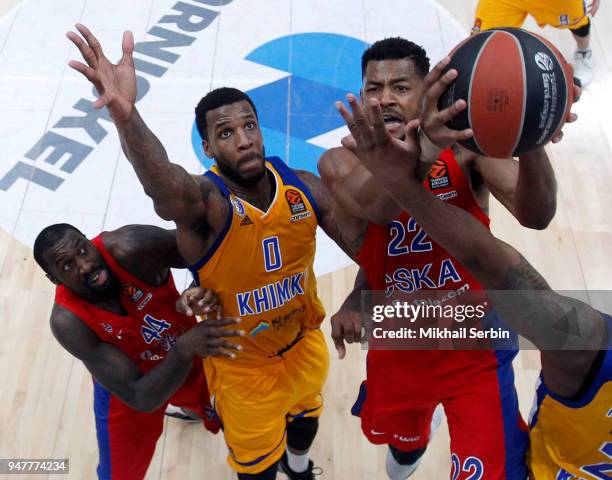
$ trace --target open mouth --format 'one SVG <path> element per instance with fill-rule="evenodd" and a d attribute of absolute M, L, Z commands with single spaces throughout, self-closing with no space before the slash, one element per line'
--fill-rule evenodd
<path fill-rule="evenodd" d="M 397 114 L 398 113 L 390 112 L 383 112 L 382 117 L 383 115 L 383 120 L 386 126 L 389 127 L 404 126 L 405 122 L 402 116 Z"/>
<path fill-rule="evenodd" d="M 106 269 L 101 267 L 95 270 L 88 278 L 87 282 L 89 286 L 96 288 L 103 286 L 107 281 L 109 277 Z"/>

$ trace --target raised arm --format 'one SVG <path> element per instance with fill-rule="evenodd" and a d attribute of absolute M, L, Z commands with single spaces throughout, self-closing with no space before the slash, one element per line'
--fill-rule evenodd
<path fill-rule="evenodd" d="M 469 129 L 459 132 L 449 128 L 445 125 L 453 116 L 466 108 L 466 100 L 457 100 L 454 105 L 442 111 L 437 111 L 438 100 L 457 76 L 456 70 L 451 70 L 441 75 L 449 60 L 448 56 L 435 66 L 424 80 L 420 119 L 423 134 L 420 139 L 422 148 L 429 151 L 432 156 L 444 149 L 453 146 L 459 154 L 459 159 L 462 164 L 472 166 L 481 176 L 488 189 L 517 219 L 523 226 L 536 229 L 545 229 L 556 213 L 556 196 L 557 186 L 554 172 L 544 148 L 540 147 L 519 157 L 519 162 L 512 158 L 497 159 L 480 156 L 460 146 L 456 142 L 470 138 L 474 133 Z M 566 121 L 571 122 L 576 119 L 576 114 L 570 113 Z M 552 141 L 557 143 L 562 137 L 561 131 Z M 575 87 L 575 97 L 579 97 L 579 88 Z"/>
<path fill-rule="evenodd" d="M 79 50 L 87 64 L 75 61 L 69 63 L 70 67 L 81 73 L 94 85 L 100 96 L 92 105 L 96 108 L 106 107 L 117 128 L 124 153 L 133 166 L 146 194 L 153 199 L 155 210 L 163 219 L 175 221 L 179 225 L 190 225 L 194 218 L 203 218 L 205 214 L 205 205 L 198 181 L 189 175 L 181 166 L 170 163 L 163 145 L 146 125 L 137 111 L 135 105 L 137 89 L 135 70 L 132 55 L 134 48 L 134 40 L 131 32 L 124 32 L 122 45 L 123 57 L 115 66 L 106 58 L 99 42 L 87 27 L 77 23 L 76 28 L 81 35 L 68 31 L 67 36 Z"/>
<path fill-rule="evenodd" d="M 101 340 L 82 320 L 61 306 L 54 305 L 50 320 L 52 332 L 62 346 L 73 355 L 81 360 L 93 376 L 108 390 L 134 409 L 147 412 L 155 411 L 176 392 L 188 376 L 195 356 L 217 355 L 230 357 L 238 347 L 220 336 L 228 337 L 239 335 L 239 331 L 228 331 L 221 327 L 237 323 L 236 319 L 230 318 L 211 320 L 199 323 L 183 334 L 169 352 L 164 360 L 146 374 L 142 374 L 137 365 L 118 348 Z"/>

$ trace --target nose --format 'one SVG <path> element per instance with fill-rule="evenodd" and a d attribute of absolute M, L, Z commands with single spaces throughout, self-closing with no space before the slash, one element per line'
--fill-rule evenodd
<path fill-rule="evenodd" d="M 79 273 L 82 277 L 86 278 L 92 272 L 93 268 L 93 262 L 89 259 L 83 258 L 81 258 L 77 260 L 77 265 Z"/>
<path fill-rule="evenodd" d="M 393 106 L 396 105 L 396 101 L 392 91 L 390 87 L 384 87 L 381 92 L 380 96 L 379 97 L 379 102 L 382 108 L 389 106 Z"/>
<path fill-rule="evenodd" d="M 239 129 L 237 132 L 238 148 L 241 150 L 248 150 L 253 144 L 253 142 L 247 132 L 243 129 Z"/>

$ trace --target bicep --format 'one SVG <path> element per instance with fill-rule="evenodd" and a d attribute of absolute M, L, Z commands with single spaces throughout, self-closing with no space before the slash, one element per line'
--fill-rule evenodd
<path fill-rule="evenodd" d="M 176 164 L 172 164 L 172 168 L 167 181 L 165 192 L 158 192 L 154 197 L 154 207 L 157 214 L 165 220 L 174 221 L 177 225 L 191 222 L 194 216 L 204 217 L 206 213 L 206 199 L 203 193 L 202 182 L 198 177 L 190 175 L 182 166 Z"/>
<path fill-rule="evenodd" d="M 339 208 L 348 215 L 367 221 L 382 224 L 392 219 L 395 215 L 389 216 L 389 212 L 399 213 L 399 208 L 371 173 L 359 160 L 355 155 L 345 149 L 338 148 L 325 152 L 318 162 L 318 169 L 322 179 L 330 191 Z"/>

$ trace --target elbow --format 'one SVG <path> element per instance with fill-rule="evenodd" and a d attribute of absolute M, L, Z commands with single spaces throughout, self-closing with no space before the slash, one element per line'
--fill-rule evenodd
<path fill-rule="evenodd" d="M 154 209 L 157 215 L 164 220 L 169 221 L 175 221 L 176 219 L 175 211 L 171 208 L 166 205 L 162 205 L 158 202 L 152 197 L 154 202 Z"/>
<path fill-rule="evenodd" d="M 152 413 L 159 409 L 163 402 L 157 401 L 149 396 L 139 395 L 135 395 L 133 399 L 126 400 L 126 403 L 132 408 L 137 411 L 144 413 Z"/>
<path fill-rule="evenodd" d="M 536 230 L 543 230 L 547 228 L 556 214 L 556 201 L 553 201 L 548 204 L 540 206 L 536 212 L 528 212 L 517 217 L 519 223 L 524 227 Z"/>

